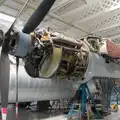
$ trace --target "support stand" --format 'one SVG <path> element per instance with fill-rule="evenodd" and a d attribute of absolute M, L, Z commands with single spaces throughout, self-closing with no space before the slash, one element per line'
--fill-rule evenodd
<path fill-rule="evenodd" d="M 73 120 L 71 119 L 75 118 L 75 120 L 90 120 L 90 116 L 89 113 L 90 111 L 88 109 L 87 104 L 88 106 L 88 101 L 87 96 L 89 96 L 89 101 L 90 99 L 91 103 L 95 109 L 96 109 L 94 100 L 92 95 L 87 85 L 87 83 L 82 83 L 84 84 L 81 84 L 78 90 L 80 94 L 80 91 L 82 91 L 82 94 L 80 99 L 78 103 L 76 104 L 74 100 L 74 103 L 71 105 L 70 110 L 68 114 L 68 120 Z M 101 116 L 97 110 L 95 110 L 96 112 L 94 116 L 96 119 L 96 116 L 98 120 L 100 117 L 100 119 L 104 117 L 101 117 Z M 79 107 L 76 111 L 75 106 L 76 105 L 80 106 Z M 93 118 L 91 119 L 93 120 Z"/>

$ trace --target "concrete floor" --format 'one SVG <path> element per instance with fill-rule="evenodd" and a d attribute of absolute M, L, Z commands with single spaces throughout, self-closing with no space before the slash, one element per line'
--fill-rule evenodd
<path fill-rule="evenodd" d="M 113 113 L 104 119 L 105 120 L 120 120 L 120 111 L 116 113 Z"/>
<path fill-rule="evenodd" d="M 104 120 L 120 120 L 120 112 L 116 113 L 113 113 L 110 115 L 104 118 Z M 67 120 L 66 116 L 62 115 L 60 116 L 46 119 L 41 119 L 44 120 Z M 99 118 L 99 120 L 100 120 L 100 119 Z"/>
<path fill-rule="evenodd" d="M 19 120 L 42 120 L 53 117 L 62 115 L 64 113 L 60 111 L 52 112 L 53 113 L 47 112 L 39 112 L 34 109 L 30 110 L 30 109 L 19 108 Z M 7 120 L 16 120 L 15 115 L 15 107 L 14 109 L 11 105 L 8 107 L 8 111 Z M 0 120 L 1 120 L 1 114 L 0 116 Z M 59 118 L 58 120 L 60 120 Z"/>
<path fill-rule="evenodd" d="M 32 110 L 23 109 L 19 109 L 19 120 L 67 120 L 66 115 L 62 115 L 62 112 L 58 112 L 50 114 L 51 113 L 46 112 L 42 113 Z M 120 120 L 120 112 L 116 112 L 118 113 L 113 113 L 107 117 L 106 116 L 104 120 Z M 15 117 L 15 110 L 11 107 L 9 107 L 8 113 L 7 120 L 16 120 Z"/>
<path fill-rule="evenodd" d="M 104 120 L 120 120 L 120 112 L 116 113 L 112 113 L 112 115 L 108 115 L 110 116 L 104 118 Z M 60 116 L 46 119 L 41 119 L 44 120 L 66 120 L 68 119 L 64 116 L 62 115 Z M 95 119 L 94 118 L 94 120 L 95 120 Z M 99 120 L 100 120 L 100 119 L 99 118 Z"/>

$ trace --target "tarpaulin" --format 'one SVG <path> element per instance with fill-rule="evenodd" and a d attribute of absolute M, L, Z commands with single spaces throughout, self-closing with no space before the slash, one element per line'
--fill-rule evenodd
<path fill-rule="evenodd" d="M 108 55 L 112 57 L 120 57 L 120 45 L 118 45 L 110 40 L 107 40 L 107 44 L 106 44 Z"/>
<path fill-rule="evenodd" d="M 106 40 L 108 41 L 104 41 L 104 43 L 100 48 L 100 53 L 104 54 L 108 54 L 107 55 L 112 57 L 115 58 L 119 58 L 120 56 L 120 45 L 118 45 L 110 40 Z"/>

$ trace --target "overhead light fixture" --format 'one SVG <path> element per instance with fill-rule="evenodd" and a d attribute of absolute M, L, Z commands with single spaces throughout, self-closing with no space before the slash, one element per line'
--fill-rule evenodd
<path fill-rule="evenodd" d="M 16 18 L 9 15 L 3 14 L 5 13 L 0 13 L 0 19 L 3 20 L 10 22 L 14 22 L 15 19 Z"/>

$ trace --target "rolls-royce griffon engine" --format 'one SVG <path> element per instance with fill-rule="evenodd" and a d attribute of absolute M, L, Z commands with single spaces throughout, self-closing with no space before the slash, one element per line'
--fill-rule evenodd
<path fill-rule="evenodd" d="M 88 55 L 90 51 L 96 52 L 99 51 L 99 47 L 101 43 L 101 39 L 96 37 L 88 37 L 84 39 L 78 40 L 73 39 L 65 36 L 56 32 L 55 33 L 51 33 L 45 30 L 38 30 L 31 33 L 31 36 L 33 48 L 32 50 L 28 52 L 27 56 L 25 58 L 25 68 L 28 74 L 33 77 L 43 77 L 47 78 L 55 76 L 54 75 L 60 78 L 71 78 L 73 75 L 74 77 L 78 76 L 82 78 L 87 67 L 88 61 Z"/>

